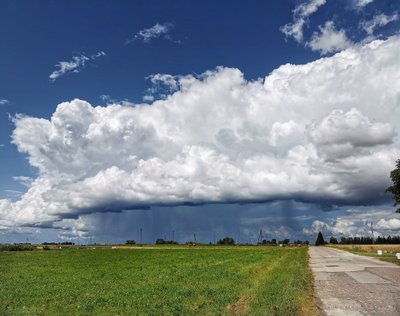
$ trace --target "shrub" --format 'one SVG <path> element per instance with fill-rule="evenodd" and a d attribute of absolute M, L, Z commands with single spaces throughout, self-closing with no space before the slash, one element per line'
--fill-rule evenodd
<path fill-rule="evenodd" d="M 0 251 L 30 251 L 34 250 L 35 247 L 31 245 L 17 244 L 13 244 L 15 245 L 0 245 Z"/>
<path fill-rule="evenodd" d="M 235 243 L 234 239 L 230 237 L 225 237 L 225 238 L 218 240 L 217 244 L 220 245 L 234 245 Z"/>

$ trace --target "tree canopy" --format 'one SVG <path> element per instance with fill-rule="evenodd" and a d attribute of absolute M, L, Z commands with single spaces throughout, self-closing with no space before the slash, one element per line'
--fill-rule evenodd
<path fill-rule="evenodd" d="M 325 242 L 321 232 L 319 232 L 315 243 L 316 246 L 323 245 L 325 244 Z"/>
<path fill-rule="evenodd" d="M 392 193 L 394 201 L 394 206 L 400 205 L 400 158 L 396 163 L 396 167 L 395 169 L 391 171 L 390 176 L 393 183 L 393 185 L 389 186 L 386 190 L 386 192 L 388 192 Z M 400 208 L 397 208 L 396 212 L 400 213 Z"/>
<path fill-rule="evenodd" d="M 338 241 L 335 237 L 331 236 L 329 242 L 331 244 L 338 244 Z"/>
<path fill-rule="evenodd" d="M 220 245 L 234 245 L 235 243 L 234 239 L 230 237 L 225 237 L 225 238 L 218 240 L 217 244 Z"/>

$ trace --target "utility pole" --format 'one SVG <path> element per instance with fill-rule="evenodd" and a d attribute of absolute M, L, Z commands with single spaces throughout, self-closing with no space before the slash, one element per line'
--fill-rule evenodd
<path fill-rule="evenodd" d="M 216 234 L 214 230 L 214 238 L 213 242 L 214 240 L 214 246 L 216 243 Z"/>
<path fill-rule="evenodd" d="M 372 240 L 373 245 L 374 243 L 374 234 L 373 223 L 371 220 L 370 226 L 371 224 L 371 228 Z"/>
<path fill-rule="evenodd" d="M 172 240 L 174 243 L 175 239 L 175 230 L 172 230 Z"/>
<path fill-rule="evenodd" d="M 142 228 L 140 228 L 140 245 L 144 244 L 143 243 L 142 236 Z"/>
<path fill-rule="evenodd" d="M 258 239 L 258 243 L 262 243 L 263 235 L 262 230 L 261 228 L 259 234 Z"/>
<path fill-rule="evenodd" d="M 194 241 L 195 245 L 197 242 L 196 238 L 196 234 L 194 232 Z"/>
<path fill-rule="evenodd" d="M 367 226 L 370 226 L 372 240 L 372 244 L 376 243 L 374 241 L 374 233 L 373 224 L 372 220 L 371 222 L 366 221 L 365 226 L 365 231 L 367 231 L 368 233 L 369 227 Z"/>

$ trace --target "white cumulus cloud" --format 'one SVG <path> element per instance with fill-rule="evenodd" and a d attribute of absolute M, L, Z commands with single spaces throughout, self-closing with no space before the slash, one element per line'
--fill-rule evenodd
<path fill-rule="evenodd" d="M 340 157 L 344 157 L 350 155 L 354 155 L 358 150 L 391 143 L 395 135 L 394 127 L 389 123 L 371 122 L 369 118 L 363 115 L 359 110 L 352 108 L 346 113 L 342 110 L 335 110 L 327 116 L 318 124 L 315 122 L 309 126 L 308 131 L 311 140 L 324 152 L 328 155 L 335 158 Z"/>
<path fill-rule="evenodd" d="M 247 81 L 238 69 L 221 67 L 198 76 L 174 76 L 177 91 L 150 104 L 94 106 L 79 99 L 59 104 L 50 119 L 18 115 L 14 120 L 15 128 L 12 138 L 19 151 L 26 154 L 30 164 L 38 170 L 38 176 L 30 185 L 29 189 L 18 201 L 0 200 L 0 226 L 31 225 L 50 225 L 54 222 L 84 214 L 154 206 L 210 203 L 253 202 L 287 199 L 299 200 L 303 202 L 352 205 L 388 202 L 384 192 L 390 181 L 389 174 L 400 155 L 398 132 L 400 81 L 398 74 L 400 37 L 393 37 L 385 41 L 375 41 L 367 45 L 354 47 L 328 58 L 323 58 L 304 65 L 282 65 L 262 80 Z M 333 159 L 326 154 L 329 148 L 348 143 L 354 150 Z"/>
<path fill-rule="evenodd" d="M 349 47 L 352 45 L 351 41 L 347 37 L 345 30 L 343 29 L 338 30 L 336 29 L 333 21 L 327 21 L 324 26 L 319 26 L 320 32 L 314 32 L 314 33 L 310 41 L 307 45 L 314 51 L 319 51 L 322 55 L 339 51 Z"/>
<path fill-rule="evenodd" d="M 375 238 L 378 236 L 384 236 L 396 234 L 400 229 L 400 219 L 396 218 L 393 218 L 393 211 L 389 210 L 375 210 L 349 209 L 344 215 L 340 215 L 336 219 L 325 221 L 316 220 L 312 222 L 311 226 L 303 229 L 303 234 L 310 236 L 316 236 L 320 230 L 325 237 L 334 236 L 338 237 L 343 236 L 355 236 L 359 237 L 364 236 L 371 236 L 371 222 L 373 225 Z"/>
<path fill-rule="evenodd" d="M 377 226 L 378 229 L 391 230 L 396 231 L 400 231 L 400 219 L 396 218 L 393 218 L 389 219 L 382 219 L 378 221 Z"/>

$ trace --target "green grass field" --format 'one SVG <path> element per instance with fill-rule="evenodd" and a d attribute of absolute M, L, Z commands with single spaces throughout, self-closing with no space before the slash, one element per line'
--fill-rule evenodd
<path fill-rule="evenodd" d="M 177 247 L 173 249 L 129 249 L 63 250 L 16 252 L 0 252 L 0 315 L 222 315 L 312 315 L 315 311 L 312 295 L 312 276 L 307 266 L 308 256 L 306 247 L 296 248 L 262 247 Z"/>

